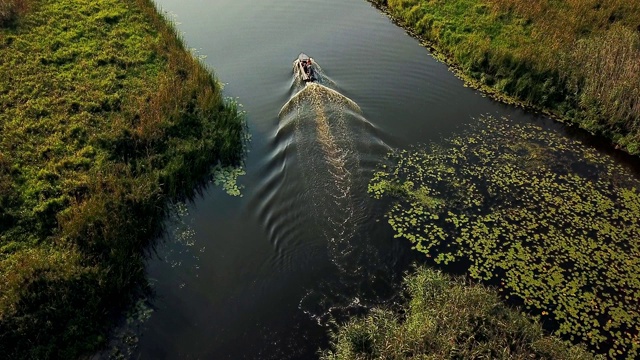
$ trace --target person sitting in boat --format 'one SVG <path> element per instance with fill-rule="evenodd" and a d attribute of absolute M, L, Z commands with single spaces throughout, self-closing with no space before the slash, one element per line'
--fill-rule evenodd
<path fill-rule="evenodd" d="M 302 66 L 305 73 L 309 76 L 310 76 L 311 70 L 311 62 L 312 61 L 304 59 L 306 60 L 302 60 Z"/>
<path fill-rule="evenodd" d="M 309 76 L 312 76 L 313 74 L 313 70 L 311 57 L 308 61 L 308 66 Z"/>

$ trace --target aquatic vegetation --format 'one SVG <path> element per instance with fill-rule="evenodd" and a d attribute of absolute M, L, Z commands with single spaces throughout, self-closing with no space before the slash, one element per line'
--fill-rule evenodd
<path fill-rule="evenodd" d="M 639 355 L 640 309 L 640 277 L 638 271 L 640 267 L 640 183 L 630 171 L 578 142 L 531 125 L 484 116 L 464 134 L 426 148 L 399 151 L 390 155 L 393 166 L 376 172 L 368 188 L 375 198 L 390 197 L 395 201 L 386 216 L 396 235 L 411 241 L 415 248 L 443 266 L 455 261 L 468 265 L 468 272 L 473 278 L 499 283 L 506 297 L 515 297 L 534 313 L 557 322 L 557 333 L 575 341 L 584 341 L 595 349 L 608 349 L 610 355 L 632 358 Z"/>
<path fill-rule="evenodd" d="M 244 186 L 236 184 L 238 177 L 247 174 L 243 167 L 227 166 L 223 166 L 219 164 L 214 167 L 212 171 L 214 179 L 214 184 L 218 186 L 222 186 L 223 190 L 228 194 L 232 196 L 238 196 L 242 197 L 241 190 Z"/>
<path fill-rule="evenodd" d="M 424 267 L 420 267 L 405 277 L 404 284 L 408 297 L 400 310 L 401 316 L 389 309 L 373 309 L 366 317 L 354 319 L 337 327 L 331 334 L 331 348 L 321 353 L 321 360 L 334 359 L 476 359 L 593 359 L 593 356 L 580 347 L 565 344 L 558 338 L 544 335 L 540 324 L 533 322 L 520 312 L 502 304 L 496 291 L 478 284 L 471 284 L 460 278 L 451 278 L 437 271 Z"/>
<path fill-rule="evenodd" d="M 245 168 L 243 162 L 233 165 L 227 165 L 219 161 L 210 171 L 213 176 L 214 185 L 221 186 L 228 195 L 242 197 L 241 191 L 243 186 L 237 184 L 238 178 L 246 174 Z M 251 134 L 243 128 L 241 133 L 234 134 L 234 137 L 227 138 L 225 141 L 227 148 L 232 149 L 237 152 L 249 152 L 247 144 L 251 141 Z M 245 118 L 246 112 L 242 109 L 242 104 L 237 101 L 237 99 L 228 98 L 224 101 L 232 114 L 236 114 L 237 118 Z M 217 82 L 218 86 L 222 89 L 224 84 Z M 240 148 L 235 146 L 242 144 Z"/>
<path fill-rule="evenodd" d="M 204 183 L 212 165 L 220 162 L 226 165 L 238 164 L 243 156 L 246 125 L 236 102 L 225 100 L 213 73 L 185 49 L 173 26 L 159 14 L 152 1 L 92 0 L 39 0 L 9 26 L 0 28 L 0 208 L 0 359 L 73 359 L 92 352 L 106 341 L 106 332 L 116 316 L 145 284 L 144 250 L 153 238 L 161 232 L 167 201 L 190 195 L 196 185 Z M 9 5 L 31 2 L 10 0 Z"/>
<path fill-rule="evenodd" d="M 416 0 L 368 0 L 386 11 L 394 19 L 433 49 L 437 57 L 453 65 L 454 71 L 474 86 L 482 89 L 503 101 L 532 106 L 574 123 L 591 132 L 604 135 L 633 154 L 640 154 L 640 64 L 637 60 L 640 56 L 640 2 L 633 0 L 592 0 L 570 1 L 538 0 L 534 1 L 514 0 L 462 0 L 440 1 Z"/>

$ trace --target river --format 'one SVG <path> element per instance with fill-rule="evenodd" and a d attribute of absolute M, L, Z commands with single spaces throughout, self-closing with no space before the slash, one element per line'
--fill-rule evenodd
<path fill-rule="evenodd" d="M 371 175 L 389 150 L 432 141 L 452 135 L 484 114 L 509 117 L 526 122 L 534 122 L 570 136 L 590 138 L 540 116 L 496 102 L 467 87 L 421 45 L 364 0 L 156 0 L 157 6 L 173 15 L 184 38 L 225 83 L 225 94 L 243 103 L 251 138 L 245 166 L 246 175 L 239 177 L 243 197 L 228 196 L 219 186 L 207 186 L 193 201 L 178 207 L 165 240 L 160 242 L 148 264 L 148 273 L 155 295 L 151 301 L 152 315 L 138 328 L 138 344 L 132 358 L 155 359 L 313 359 L 318 348 L 327 344 L 326 325 L 330 318 L 360 313 L 371 305 L 394 302 L 402 275 L 420 255 L 411 251 L 408 242 L 395 239 L 382 217 L 384 204 L 372 201 L 365 191 Z M 280 110 L 304 85 L 294 79 L 291 65 L 301 51 L 311 55 L 322 70 L 323 85 L 344 96 L 310 95 L 306 103 Z"/>

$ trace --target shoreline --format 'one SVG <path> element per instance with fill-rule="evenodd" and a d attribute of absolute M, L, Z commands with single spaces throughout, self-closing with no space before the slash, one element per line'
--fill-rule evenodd
<path fill-rule="evenodd" d="M 447 47 L 417 32 L 413 27 L 416 23 L 408 22 L 394 15 L 386 0 L 365 0 L 388 17 L 393 23 L 401 28 L 410 36 L 419 41 L 420 45 L 426 48 L 436 60 L 444 63 L 453 74 L 464 82 L 465 86 L 470 87 L 479 91 L 494 100 L 509 105 L 513 105 L 536 114 L 544 115 L 567 126 L 578 128 L 594 136 L 604 139 L 611 144 L 611 148 L 625 153 L 632 156 L 640 155 L 640 150 L 633 152 L 626 146 L 615 140 L 614 137 L 623 138 L 632 134 L 625 134 L 613 133 L 604 129 L 591 129 L 583 125 L 586 119 L 581 120 L 579 116 L 571 117 L 561 111 L 528 101 L 506 93 L 473 77 L 462 69 L 461 65 L 455 60 L 453 55 L 447 55 Z M 492 75 L 480 69 L 483 75 Z M 573 112 L 582 111 L 574 107 Z"/>
<path fill-rule="evenodd" d="M 428 39 L 411 29 L 409 24 L 393 16 L 388 6 L 379 4 L 374 0 L 365 0 L 384 14 L 397 26 L 403 29 L 410 36 L 419 41 L 420 45 L 426 48 L 436 60 L 445 64 L 449 70 L 458 78 L 464 82 L 465 86 L 475 89 L 495 100 L 502 103 L 519 107 L 525 110 L 543 114 L 563 123 L 570 126 L 576 125 L 569 122 L 560 115 L 553 113 L 550 109 L 546 109 L 533 104 L 528 104 L 510 95 L 503 93 L 496 89 L 468 76 L 453 59 L 440 50 L 437 43 Z"/>
<path fill-rule="evenodd" d="M 188 51 L 173 25 L 151 0 L 99 0 L 94 2 L 31 0 L 10 24 L 0 27 L 0 125 L 3 135 L 0 141 L 0 297 L 0 358 L 25 358 L 70 359 L 90 355 L 104 346 L 117 319 L 139 293 L 148 291 L 144 260 L 158 235 L 162 233 L 168 202 L 190 196 L 205 180 L 214 164 L 239 165 L 244 155 L 246 123 L 236 102 L 224 98 L 215 74 Z M 26 0 L 15 0 L 22 7 Z"/>

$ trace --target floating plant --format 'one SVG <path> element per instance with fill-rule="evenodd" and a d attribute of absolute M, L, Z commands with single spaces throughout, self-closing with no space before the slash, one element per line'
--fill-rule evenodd
<path fill-rule="evenodd" d="M 469 264 L 468 272 L 472 277 L 500 284 L 506 297 L 517 296 L 533 314 L 556 321 L 558 334 L 572 340 L 585 342 L 598 351 L 608 350 L 609 357 L 635 358 L 639 355 L 640 309 L 640 181 L 627 169 L 579 142 L 530 124 L 517 124 L 510 120 L 484 116 L 467 132 L 436 145 L 395 152 L 389 155 L 393 165 L 376 172 L 369 185 L 369 192 L 376 198 L 389 197 L 394 200 L 386 216 L 397 237 L 409 239 L 417 249 L 441 264 L 462 260 Z"/>
<path fill-rule="evenodd" d="M 235 167 L 233 166 L 222 166 L 218 164 L 214 167 L 212 171 L 214 184 L 218 186 L 222 186 L 223 190 L 229 195 L 234 196 L 238 196 L 242 197 L 241 188 L 242 190 L 243 186 L 237 184 L 238 177 L 246 174 L 246 172 L 242 166 Z"/>

